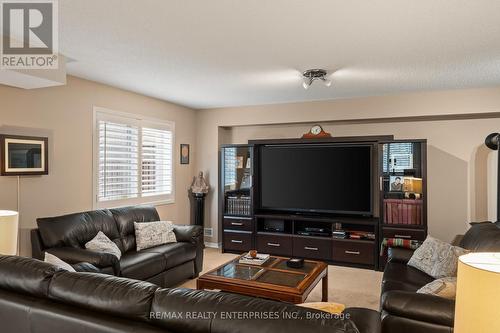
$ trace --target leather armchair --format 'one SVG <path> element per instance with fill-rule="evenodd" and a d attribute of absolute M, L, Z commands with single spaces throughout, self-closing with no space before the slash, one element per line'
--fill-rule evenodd
<path fill-rule="evenodd" d="M 382 286 L 381 307 L 382 333 L 418 333 L 422 332 L 431 333 L 448 333 L 453 332 L 455 302 L 452 300 L 425 294 L 417 294 L 416 291 L 435 279 L 412 267 L 406 265 L 413 254 L 413 250 L 397 248 L 390 248 L 388 252 L 388 261 L 384 271 Z M 472 251 L 495 252 L 500 251 L 500 223 L 487 223 L 472 223 L 470 228 L 465 235 L 455 237 L 452 244 Z"/>

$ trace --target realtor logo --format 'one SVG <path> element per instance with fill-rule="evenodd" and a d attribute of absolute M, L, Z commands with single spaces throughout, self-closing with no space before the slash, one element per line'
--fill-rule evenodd
<path fill-rule="evenodd" d="M 58 69 L 58 39 L 57 0 L 39 0 L 23 1 L 3 0 L 0 2 L 1 12 L 1 33 L 2 37 L 1 46 L 1 69 Z"/>

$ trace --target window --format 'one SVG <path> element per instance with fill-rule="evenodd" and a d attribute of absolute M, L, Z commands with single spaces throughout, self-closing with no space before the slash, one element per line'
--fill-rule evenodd
<path fill-rule="evenodd" d="M 402 172 L 407 169 L 413 169 L 413 143 L 391 143 L 383 146 L 383 158 L 385 162 L 383 164 L 383 172 Z"/>
<path fill-rule="evenodd" d="M 94 207 L 99 208 L 149 203 L 170 203 L 174 201 L 173 173 L 173 151 L 174 129 L 174 123 L 154 120 L 139 119 L 134 115 L 128 115 L 96 108 L 95 115 L 94 154 L 94 182 L 95 186 Z"/>
<path fill-rule="evenodd" d="M 224 153 L 225 164 L 224 173 L 225 187 L 229 188 L 236 185 L 236 171 L 237 163 L 236 158 L 237 152 L 236 148 L 225 148 Z"/>

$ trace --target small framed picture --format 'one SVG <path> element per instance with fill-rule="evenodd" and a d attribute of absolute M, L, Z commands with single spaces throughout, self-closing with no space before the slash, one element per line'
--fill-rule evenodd
<path fill-rule="evenodd" d="M 189 164 L 190 152 L 190 145 L 188 144 L 180 144 L 180 164 Z"/>
<path fill-rule="evenodd" d="M 48 138 L 40 137 L 30 137 L 20 136 L 0 135 L 0 149 L 1 153 L 0 160 L 0 174 L 3 176 L 36 175 L 48 175 Z"/>
<path fill-rule="evenodd" d="M 404 177 L 400 176 L 390 176 L 390 192 L 403 192 Z"/>

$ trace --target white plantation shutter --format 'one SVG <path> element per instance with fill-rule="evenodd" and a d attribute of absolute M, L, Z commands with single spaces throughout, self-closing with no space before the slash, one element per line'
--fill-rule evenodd
<path fill-rule="evenodd" d="M 98 121 L 99 133 L 99 190 L 98 195 L 99 201 L 116 200 L 121 199 L 136 198 L 138 194 L 138 128 L 130 125 L 103 121 Z"/>
<path fill-rule="evenodd" d="M 142 128 L 142 167 L 141 171 L 142 175 L 142 191 L 143 196 L 159 195 L 164 194 L 170 194 L 172 190 L 172 132 L 168 130 L 163 130 L 148 128 Z"/>
<path fill-rule="evenodd" d="M 165 202 L 173 202 L 173 142 L 174 138 L 173 123 L 156 121 L 154 122 L 133 118 L 133 116 L 119 116 L 105 112 L 96 112 L 96 129 L 94 137 L 95 156 L 94 160 L 95 172 L 94 181 L 96 189 L 95 207 L 99 208 L 148 203 Z"/>

